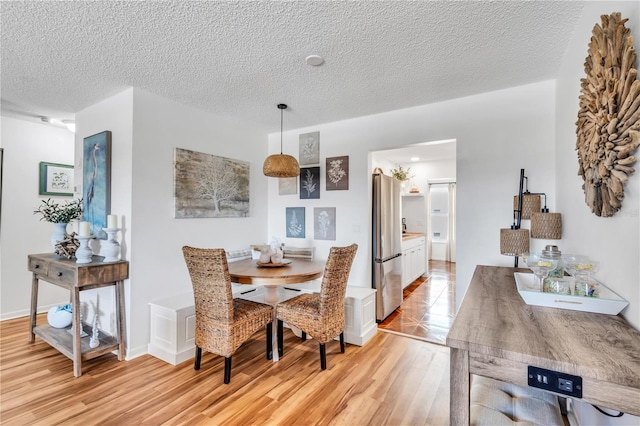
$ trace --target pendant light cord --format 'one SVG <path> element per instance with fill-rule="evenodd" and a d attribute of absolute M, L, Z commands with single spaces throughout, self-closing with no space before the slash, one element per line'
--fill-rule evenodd
<path fill-rule="evenodd" d="M 280 108 L 281 114 L 281 155 L 283 155 L 283 110 L 288 108 L 289 107 L 285 104 L 278 104 L 277 106 L 279 110 Z"/>
<path fill-rule="evenodd" d="M 283 153 L 283 109 L 281 109 L 281 156 Z"/>

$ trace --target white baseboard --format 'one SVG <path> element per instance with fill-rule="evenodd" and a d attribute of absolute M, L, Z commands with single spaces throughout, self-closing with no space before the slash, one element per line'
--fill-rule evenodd
<path fill-rule="evenodd" d="M 185 349 L 180 352 L 171 352 L 163 349 L 158 346 L 153 344 L 148 344 L 148 354 L 149 354 L 162 360 L 175 366 L 179 364 L 195 357 L 195 346 L 192 348 Z"/>
<path fill-rule="evenodd" d="M 0 321 L 3 321 L 17 318 L 26 317 L 30 316 L 30 309 L 25 309 L 17 311 L 0 313 Z M 49 311 L 53 307 L 61 306 L 69 302 L 60 302 L 52 304 L 48 305 L 40 306 L 37 309 L 37 314 L 45 313 Z"/>

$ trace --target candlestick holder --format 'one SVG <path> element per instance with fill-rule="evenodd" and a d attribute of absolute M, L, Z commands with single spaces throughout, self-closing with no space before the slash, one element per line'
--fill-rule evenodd
<path fill-rule="evenodd" d="M 102 249 L 102 252 L 105 256 L 102 262 L 115 262 L 120 260 L 120 246 L 118 242 L 115 237 L 120 228 L 103 228 L 103 230 L 109 235 Z"/>
<path fill-rule="evenodd" d="M 80 247 L 77 249 L 75 254 L 77 259 L 76 263 L 82 264 L 91 262 L 93 253 L 91 249 L 88 244 L 89 240 L 95 237 L 91 235 L 89 236 L 76 236 L 80 243 Z"/>

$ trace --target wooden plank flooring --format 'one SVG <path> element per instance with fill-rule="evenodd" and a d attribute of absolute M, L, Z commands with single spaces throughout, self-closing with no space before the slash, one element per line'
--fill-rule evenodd
<path fill-rule="evenodd" d="M 173 366 L 149 355 L 121 362 L 112 354 L 84 362 L 82 376 L 74 379 L 72 362 L 38 338 L 34 344 L 28 344 L 28 317 L 0 322 L 0 421 L 1 425 L 147 425 L 445 425 L 449 423 L 449 348 L 380 331 L 364 348 L 346 344 L 346 354 L 340 354 L 338 341 L 327 344 L 327 370 L 320 371 L 318 346 L 315 341 L 304 342 L 285 329 L 285 355 L 277 364 L 264 358 L 264 332 L 258 333 L 237 351 L 233 358 L 232 379 L 229 385 L 223 385 L 223 358 L 204 352 L 200 371 L 194 371 L 192 361 Z"/>

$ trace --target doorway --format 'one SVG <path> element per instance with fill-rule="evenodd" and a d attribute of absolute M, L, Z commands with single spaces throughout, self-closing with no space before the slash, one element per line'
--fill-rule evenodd
<path fill-rule="evenodd" d="M 455 222 L 456 140 L 446 140 L 405 146 L 381 151 L 373 152 L 371 156 L 373 168 L 379 167 L 386 174 L 391 174 L 391 170 L 402 166 L 403 170 L 408 170 L 409 180 L 404 186 L 408 192 L 402 197 L 403 213 L 408 233 L 424 233 L 426 242 L 425 253 L 426 273 L 405 288 L 403 305 L 378 326 L 382 330 L 402 334 L 436 343 L 443 344 L 454 315 L 455 307 Z M 438 252 L 436 258 L 432 257 L 432 244 L 434 240 Z M 429 197 L 433 189 L 433 200 Z"/>

